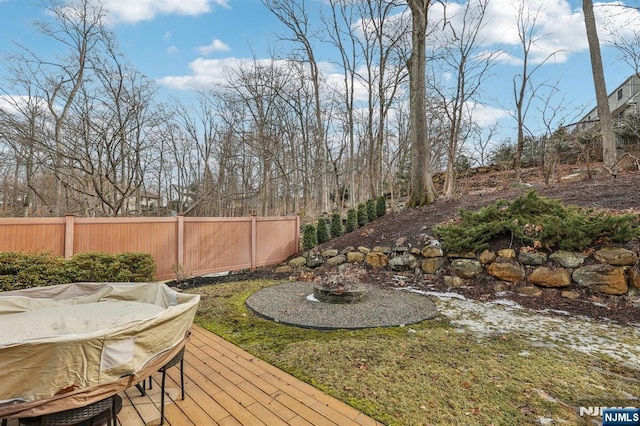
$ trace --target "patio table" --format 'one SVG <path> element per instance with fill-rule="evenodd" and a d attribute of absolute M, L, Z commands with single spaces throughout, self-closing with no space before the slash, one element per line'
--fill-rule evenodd
<path fill-rule="evenodd" d="M 184 348 L 199 299 L 197 295 L 181 294 L 161 283 L 77 283 L 67 285 L 0 293 L 0 395 L 0 418 L 34 417 L 84 406 L 102 400 L 138 383 L 157 371 Z"/>

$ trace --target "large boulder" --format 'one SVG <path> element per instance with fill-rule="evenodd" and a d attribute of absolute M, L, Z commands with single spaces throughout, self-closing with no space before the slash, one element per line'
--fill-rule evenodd
<path fill-rule="evenodd" d="M 599 261 L 605 263 L 616 266 L 628 266 L 635 265 L 638 261 L 638 255 L 634 252 L 624 248 L 606 247 L 594 252 L 594 258 Z"/>
<path fill-rule="evenodd" d="M 371 252 L 366 255 L 365 259 L 365 263 L 375 268 L 382 268 L 387 266 L 389 262 L 387 257 L 384 253 L 378 252 Z"/>
<path fill-rule="evenodd" d="M 545 253 L 537 252 L 525 251 L 521 251 L 518 256 L 518 260 L 523 264 L 527 265 L 536 266 L 543 265 L 547 260 L 547 256 Z"/>
<path fill-rule="evenodd" d="M 431 258 L 427 258 L 422 260 L 421 267 L 424 272 L 430 274 L 434 274 L 438 272 L 442 267 L 445 263 L 445 257 L 433 257 Z"/>
<path fill-rule="evenodd" d="M 637 289 L 640 289 L 640 269 L 638 265 L 635 265 L 628 270 L 629 281 L 629 285 Z"/>
<path fill-rule="evenodd" d="M 491 251 L 492 250 L 484 249 L 480 254 L 478 258 L 479 261 L 484 265 L 494 262 L 497 256 L 495 252 Z"/>
<path fill-rule="evenodd" d="M 326 260 L 327 265 L 336 266 L 344 263 L 347 262 L 347 256 L 343 254 L 339 254 Z"/>
<path fill-rule="evenodd" d="M 560 250 L 550 254 L 549 258 L 556 263 L 566 268 L 577 268 L 583 264 L 584 260 L 587 256 L 581 253 L 562 250 Z"/>
<path fill-rule="evenodd" d="M 433 258 L 440 257 L 444 256 L 443 251 L 441 247 L 431 246 L 425 246 L 421 251 L 422 256 L 426 258 Z"/>
<path fill-rule="evenodd" d="M 472 259 L 456 259 L 451 262 L 451 270 L 458 276 L 465 279 L 471 279 L 477 276 L 483 272 L 483 268 L 480 262 L 476 260 Z"/>
<path fill-rule="evenodd" d="M 590 265 L 579 268 L 574 271 L 571 278 L 576 282 L 581 285 L 602 293 L 614 295 L 619 295 L 626 294 L 628 290 L 628 286 L 625 273 L 624 268 L 605 264 L 599 264 L 595 265 Z"/>
<path fill-rule="evenodd" d="M 539 286 L 556 288 L 567 287 L 571 285 L 571 276 L 564 268 L 559 268 L 537 267 L 531 273 L 528 279 L 530 283 L 535 284 Z"/>
<path fill-rule="evenodd" d="M 305 257 L 301 256 L 293 258 L 289 261 L 288 265 L 293 268 L 299 268 L 305 266 L 306 266 L 307 260 Z"/>
<path fill-rule="evenodd" d="M 363 262 L 365 258 L 365 254 L 361 252 L 358 252 L 352 251 L 347 253 L 346 252 L 347 262 L 352 263 L 359 263 Z"/>
<path fill-rule="evenodd" d="M 389 266 L 392 270 L 397 271 L 402 271 L 415 270 L 418 266 L 418 262 L 415 256 L 411 254 L 405 254 L 393 257 L 389 262 Z"/>
<path fill-rule="evenodd" d="M 504 281 L 516 283 L 522 281 L 525 277 L 525 272 L 524 268 L 520 265 L 516 263 L 506 262 L 494 262 L 487 266 L 487 272 L 492 276 L 496 278 Z"/>

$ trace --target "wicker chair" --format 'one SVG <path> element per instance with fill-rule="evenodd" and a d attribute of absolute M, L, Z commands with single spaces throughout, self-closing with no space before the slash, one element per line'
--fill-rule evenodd
<path fill-rule="evenodd" d="M 59 426 L 94 425 L 101 424 L 101 420 L 106 420 L 106 425 L 112 424 L 113 426 L 117 426 L 117 415 L 122 407 L 122 399 L 118 394 L 100 401 L 90 404 L 86 406 L 72 409 L 61 412 L 49 414 L 33 418 L 26 418 L 20 419 L 20 425 L 29 426 Z"/>

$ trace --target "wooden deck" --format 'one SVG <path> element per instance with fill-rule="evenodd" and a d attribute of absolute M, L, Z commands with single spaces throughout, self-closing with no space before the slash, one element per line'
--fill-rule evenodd
<path fill-rule="evenodd" d="M 187 345 L 184 359 L 186 400 L 181 400 L 179 365 L 168 369 L 165 402 L 165 424 L 170 426 L 247 425 L 253 426 L 264 425 L 382 425 L 364 414 L 250 354 L 202 328 L 194 325 Z M 118 416 L 119 425 L 126 426 L 158 425 L 160 421 L 160 387 L 161 373 L 153 375 L 153 386 L 144 397 L 134 386 L 122 393 L 123 407 Z M 9 426 L 18 425 L 16 419 L 9 421 Z"/>
<path fill-rule="evenodd" d="M 181 400 L 179 366 L 168 369 L 165 423 L 172 426 L 195 425 L 341 425 L 381 425 L 364 414 L 261 360 L 204 329 L 194 325 L 186 348 L 185 361 L 185 401 Z M 122 426 L 159 425 L 160 374 L 155 374 L 153 387 L 144 398 L 137 389 L 131 388 L 123 393 L 123 408 L 117 417 Z"/>

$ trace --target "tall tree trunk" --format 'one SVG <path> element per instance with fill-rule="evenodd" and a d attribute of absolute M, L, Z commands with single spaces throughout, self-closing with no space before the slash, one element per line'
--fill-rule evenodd
<path fill-rule="evenodd" d="M 615 139 L 613 123 L 609 106 L 608 96 L 605 81 L 599 42 L 593 8 L 593 4 L 592 0 L 583 0 L 583 10 L 592 68 L 592 72 L 596 94 L 597 106 L 602 142 L 602 149 L 604 166 L 608 169 L 611 174 L 615 175 L 616 153 Z"/>
<path fill-rule="evenodd" d="M 427 15 L 431 0 L 408 0 L 412 16 L 412 49 L 408 64 L 410 88 L 410 140 L 412 153 L 411 172 L 411 190 L 409 202 L 409 207 L 415 207 L 431 203 L 435 200 L 436 194 L 432 179 L 431 166 L 431 145 L 427 135 L 426 100 L 426 35 Z"/>

